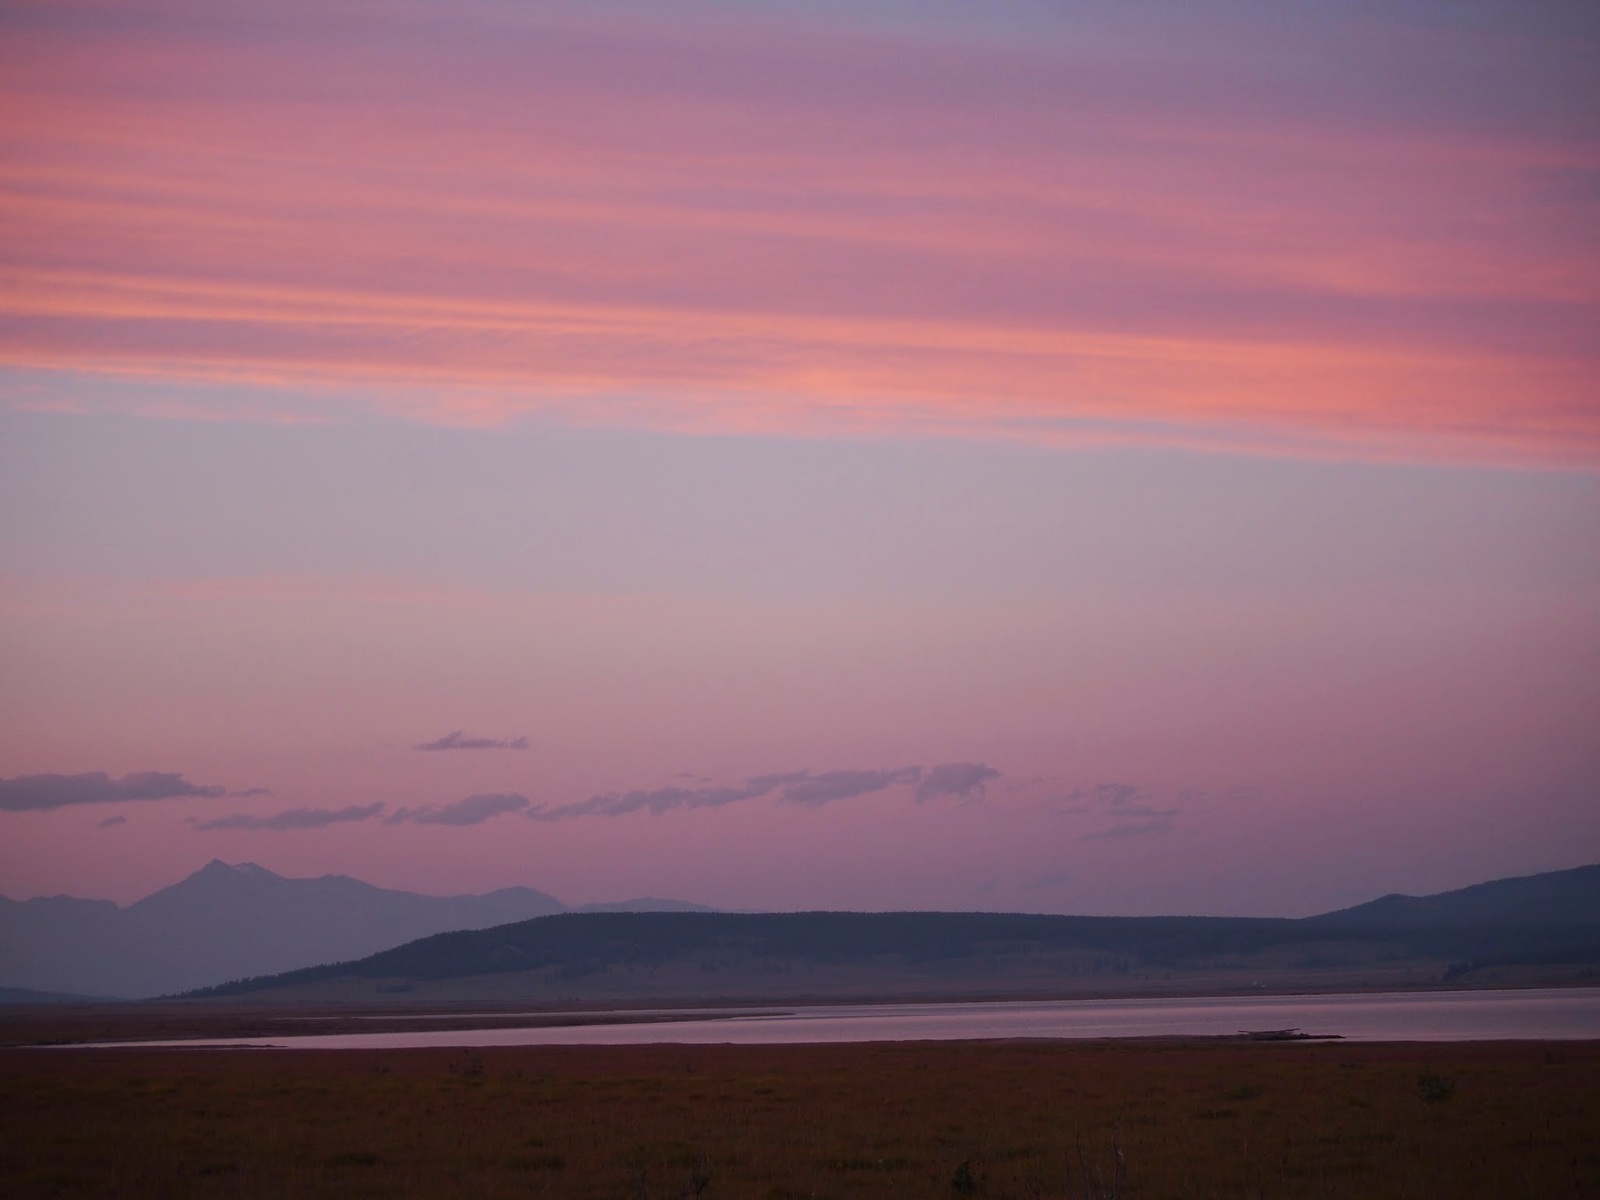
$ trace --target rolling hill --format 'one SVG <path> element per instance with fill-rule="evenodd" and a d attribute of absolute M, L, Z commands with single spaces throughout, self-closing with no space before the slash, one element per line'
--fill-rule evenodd
<path fill-rule="evenodd" d="M 806 997 L 853 995 L 999 994 L 1088 991 L 1151 992 L 1250 987 L 1403 986 L 1460 980 L 1474 972 L 1523 968 L 1564 977 L 1600 967 L 1600 907 L 1593 888 L 1600 867 L 1495 882 L 1434 897 L 1391 897 L 1357 908 L 1305 919 L 1185 917 L 1084 917 L 989 913 L 626 913 L 568 913 L 485 929 L 440 934 L 352 962 L 328 965 L 208 989 L 207 996 L 263 996 L 315 1000 L 404 996 L 415 1000 L 475 997 L 511 1000 Z"/>
<path fill-rule="evenodd" d="M 1600 863 L 1566 870 L 1497 880 L 1423 897 L 1394 893 L 1364 904 L 1310 918 L 1316 923 L 1348 929 L 1422 929 L 1592 926 L 1600 921 Z"/>

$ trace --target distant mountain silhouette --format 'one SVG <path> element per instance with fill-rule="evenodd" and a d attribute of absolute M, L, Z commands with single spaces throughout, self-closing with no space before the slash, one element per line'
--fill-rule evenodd
<path fill-rule="evenodd" d="M 54 992 L 132 997 L 181 992 L 244 976 L 271 973 L 316 963 L 359 957 L 444 930 L 477 929 L 564 911 L 558 899 L 531 888 L 508 888 L 482 895 L 436 897 L 376 887 L 343 875 L 301 880 L 283 877 L 252 863 L 233 866 L 215 860 L 196 873 L 123 909 L 112 903 L 59 896 L 18 902 L 0 897 L 0 985 Z"/>
<path fill-rule="evenodd" d="M 513 972 L 554 970 L 570 980 L 608 968 L 656 967 L 686 957 L 708 962 L 707 956 L 775 960 L 796 959 L 838 967 L 892 956 L 913 964 L 944 964 L 1003 949 L 1029 948 L 1090 949 L 1120 955 L 1136 942 L 1152 955 L 1255 949 L 1283 941 L 1296 922 L 1265 918 L 1149 917 L 1133 918 L 961 912 L 870 913 L 821 911 L 804 913 L 753 913 L 613 912 L 571 913 L 488 929 L 439 934 L 355 962 L 316 967 L 217 991 L 235 992 L 290 981 L 301 983 L 348 976 L 376 979 L 442 979 Z"/>
<path fill-rule="evenodd" d="M 342 875 L 291 880 L 256 865 L 216 862 L 128 907 L 64 896 L 15 901 L 0 897 L 0 988 L 80 996 L 143 997 L 206 989 L 228 994 L 366 980 L 365 991 L 402 994 L 417 981 L 495 979 L 508 996 L 766 994 L 979 987 L 1119 986 L 1131 979 L 1237 972 L 1310 981 L 1342 968 L 1388 979 L 1403 962 L 1451 978 L 1523 964 L 1600 963 L 1600 865 L 1492 882 L 1423 898 L 1396 895 L 1303 920 L 1199 917 L 1099 918 L 985 913 L 723 913 L 680 901 L 644 898 L 567 910 L 556 898 L 530 888 L 510 888 L 479 896 L 436 897 L 376 887 Z"/>
<path fill-rule="evenodd" d="M 1560 871 L 1495 880 L 1452 891 L 1421 897 L 1393 893 L 1368 903 L 1322 915 L 1311 920 L 1350 929 L 1437 929 L 1490 926 L 1590 926 L 1600 923 L 1600 864 Z"/>
<path fill-rule="evenodd" d="M 608 912 L 652 913 L 657 912 L 691 912 L 708 913 L 720 911 L 713 907 L 682 901 L 652 897 L 641 897 L 623 901 L 591 903 L 574 907 L 570 911 L 577 913 Z"/>
<path fill-rule="evenodd" d="M 98 998 L 74 994 L 47 992 L 24 988 L 0 987 L 0 1006 L 31 1006 L 93 1002 Z"/>
<path fill-rule="evenodd" d="M 1330 979 L 1340 970 L 1400 983 L 1437 982 L 1485 965 L 1600 963 L 1600 910 L 1591 883 L 1600 866 L 1490 884 L 1398 905 L 1392 899 L 1309 919 L 1174 917 L 1083 917 L 988 913 L 787 913 L 589 912 L 551 916 L 493 928 L 439 934 L 356 961 L 327 965 L 210 989 L 213 996 L 272 992 L 322 999 L 430 990 L 440 997 L 483 994 L 559 997 L 807 995 L 853 989 L 865 993 L 1127 987 L 1134 979 L 1221 978 Z M 476 991 L 441 987 L 451 980 L 476 981 Z"/>

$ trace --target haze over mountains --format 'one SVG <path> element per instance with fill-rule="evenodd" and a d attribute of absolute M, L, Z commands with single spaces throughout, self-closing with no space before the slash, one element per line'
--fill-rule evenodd
<path fill-rule="evenodd" d="M 1201 917 L 1081 917 L 1031 914 L 899 912 L 565 914 L 487 929 L 436 935 L 353 963 L 335 964 L 229 985 L 214 994 L 300 1002 L 355 1001 L 405 996 L 419 1002 L 674 999 L 776 999 L 1093 992 L 1152 993 L 1265 986 L 1312 990 L 1365 986 L 1410 986 L 1454 981 L 1553 982 L 1594 978 L 1600 965 L 1600 865 L 1497 882 L 1428 897 L 1389 896 L 1369 904 L 1305 919 Z"/>
<path fill-rule="evenodd" d="M 1395 895 L 1308 919 L 1078 917 L 977 913 L 723 913 L 687 902 L 649 898 L 569 909 L 553 896 L 525 886 L 476 895 L 437 897 L 381 888 L 344 876 L 288 879 L 254 864 L 212 864 L 128 907 L 64 896 L 0 902 L 0 999 L 29 1000 L 24 991 L 85 996 L 145 997 L 218 987 L 230 994 L 287 988 L 311 996 L 375 996 L 438 992 L 544 998 L 921 991 L 1013 986 L 1022 990 L 1126 987 L 1137 982 L 1209 987 L 1250 976 L 1310 987 L 1343 975 L 1412 984 L 1515 965 L 1600 964 L 1600 865 L 1492 882 L 1427 897 Z"/>
<path fill-rule="evenodd" d="M 124 908 L 109 901 L 59 896 L 16 901 L 0 897 L 0 988 L 107 997 L 144 997 L 190 990 L 241 978 L 362 957 L 424 936 L 450 930 L 474 930 L 572 910 L 547 893 L 523 886 L 480 895 L 433 896 L 377 887 L 349 877 L 285 878 L 253 863 L 230 865 L 216 860 L 183 880 Z M 701 907 L 680 901 L 643 898 L 591 907 L 609 911 L 692 911 Z"/>

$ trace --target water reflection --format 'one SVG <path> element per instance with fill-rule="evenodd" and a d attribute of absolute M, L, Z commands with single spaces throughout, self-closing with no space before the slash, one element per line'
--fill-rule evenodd
<path fill-rule="evenodd" d="M 1291 1028 L 1363 1041 L 1554 1040 L 1600 1038 L 1600 989 L 1570 989 L 1233 997 L 816 1006 L 743 1012 L 660 1010 L 650 1016 L 671 1018 L 617 1024 L 618 1013 L 562 1014 L 568 1020 L 590 1016 L 597 1022 L 514 1028 L 306 1035 L 265 1039 L 210 1039 L 157 1045 L 216 1046 L 273 1046 L 308 1049 L 519 1046 L 524 1045 L 750 1044 L 1043 1038 L 1056 1039 L 1236 1035 L 1242 1031 Z"/>

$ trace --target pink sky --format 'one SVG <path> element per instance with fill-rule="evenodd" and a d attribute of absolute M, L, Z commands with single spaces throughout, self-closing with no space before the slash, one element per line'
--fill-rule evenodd
<path fill-rule="evenodd" d="M 764 433 L 1003 433 L 1035 440 L 1107 436 L 1592 463 L 1597 452 L 1594 316 L 1600 267 L 1593 235 L 1594 123 L 1567 108 L 1595 99 L 1582 46 L 1516 29 L 1454 28 L 1422 5 L 1412 17 L 1198 30 L 1038 16 L 1038 37 L 1005 41 L 901 22 L 871 30 L 792 14 L 569 5 L 359 8 L 295 3 L 256 8 L 181 4 L 139 5 L 137 20 L 89 5 L 20 6 L 7 39 L 4 245 L 8 266 L 0 360 L 21 367 L 378 391 L 382 411 L 472 424 L 543 412 L 590 423 Z M 1492 78 L 1504 89 L 1500 104 L 1477 92 Z"/>
<path fill-rule="evenodd" d="M 710 3 L 117 4 L 8 4 L 0 38 L 0 894 L 143 895 L 216 857 L 440 892 L 529 883 L 575 902 L 652 892 L 723 905 L 1290 913 L 1600 858 L 1600 488 L 1598 28 L 1575 6 L 1400 4 L 1381 12 L 1256 4 L 1192 6 Z M 778 788 L 716 803 L 764 774 L 899 779 L 811 805 Z M 690 797 L 661 811 L 529 819 L 594 798 L 670 789 Z M 989 767 L 981 788 L 915 794 L 939 763 Z M 482 795 L 517 798 L 471 824 L 413 819 Z M 260 823 L 305 809 L 304 828 L 198 828 L 233 813 Z M 526 747 L 417 751 L 447 733 Z M 144 771 L 181 777 L 164 798 L 132 799 Z"/>

